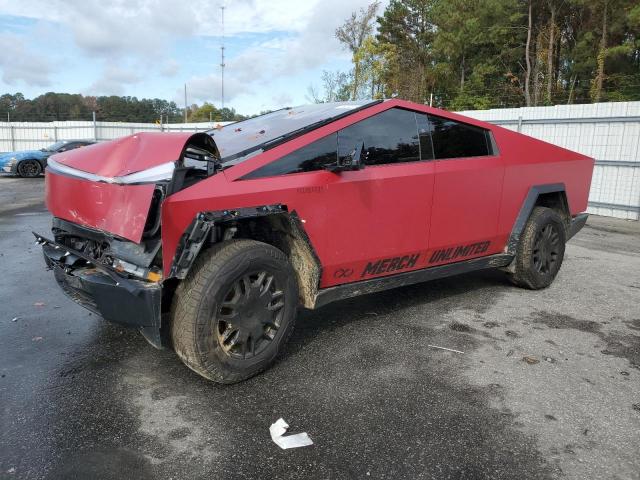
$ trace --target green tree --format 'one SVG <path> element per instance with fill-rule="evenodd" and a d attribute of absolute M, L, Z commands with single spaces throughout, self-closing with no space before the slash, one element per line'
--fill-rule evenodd
<path fill-rule="evenodd" d="M 361 87 L 362 56 L 360 51 L 368 37 L 370 37 L 373 31 L 376 13 L 379 7 L 379 2 L 375 1 L 366 8 L 361 8 L 359 12 L 353 12 L 350 18 L 346 20 L 344 24 L 335 30 L 335 37 L 352 53 L 352 58 L 354 66 L 352 77 L 351 96 L 354 100 L 358 98 Z"/>
<path fill-rule="evenodd" d="M 379 19 L 377 39 L 384 49 L 393 53 L 388 59 L 383 76 L 387 93 L 418 102 L 425 102 L 435 87 L 438 71 L 434 64 L 433 49 L 433 44 L 436 34 L 436 26 L 434 22 L 434 10 L 437 0 L 392 0 Z"/>
<path fill-rule="evenodd" d="M 202 106 L 193 105 L 191 111 L 189 115 L 189 121 L 194 122 L 199 122 L 212 121 L 218 119 L 221 115 L 219 110 L 212 104 L 206 101 Z"/>
<path fill-rule="evenodd" d="M 634 0 L 391 0 L 378 22 L 375 48 L 367 56 L 378 69 L 382 96 L 394 95 L 420 102 L 426 102 L 432 93 L 435 105 L 458 109 L 584 102 L 603 100 L 628 100 L 640 98 L 640 5 Z"/>
<path fill-rule="evenodd" d="M 0 119 L 5 120 L 8 112 L 11 121 L 91 120 L 92 112 L 96 112 L 97 119 L 101 121 L 141 122 L 149 123 L 162 121 L 177 122 L 182 122 L 184 118 L 182 109 L 178 108 L 175 102 L 157 98 L 151 99 L 139 99 L 135 97 L 105 96 L 96 97 L 73 94 L 48 92 L 33 99 L 26 99 L 22 93 L 0 95 Z M 238 120 L 246 118 L 232 109 L 217 110 L 212 104 L 206 102 L 202 106 L 194 105 L 191 109 L 191 115 L 192 121 L 208 121 L 211 115 L 215 121 L 230 120 Z"/>

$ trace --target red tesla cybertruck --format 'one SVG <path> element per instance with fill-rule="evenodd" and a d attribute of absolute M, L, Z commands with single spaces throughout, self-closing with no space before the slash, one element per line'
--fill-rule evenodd
<path fill-rule="evenodd" d="M 290 336 L 298 307 L 315 308 L 340 299 L 485 268 L 502 268 L 518 286 L 537 290 L 551 284 L 561 265 L 566 242 L 585 224 L 588 193 L 594 163 L 592 159 L 509 130 L 441 110 L 399 100 L 322 104 L 283 109 L 205 133 L 141 133 L 50 157 L 46 177 L 46 203 L 54 217 L 52 235 L 35 234 L 58 283 L 72 299 L 110 321 L 138 328 L 154 347 L 171 346 L 189 368 L 216 382 L 231 383 L 250 377 L 268 366 Z"/>

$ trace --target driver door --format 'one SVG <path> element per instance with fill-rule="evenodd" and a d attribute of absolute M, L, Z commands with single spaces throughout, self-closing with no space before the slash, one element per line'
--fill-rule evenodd
<path fill-rule="evenodd" d="M 364 143 L 361 157 L 364 169 L 334 173 L 329 177 L 325 202 L 327 220 L 326 249 L 323 261 L 322 287 L 386 276 L 426 267 L 435 169 L 430 145 L 419 134 L 415 112 L 394 108 L 369 117 L 338 132 L 338 156 L 343 159 Z"/>

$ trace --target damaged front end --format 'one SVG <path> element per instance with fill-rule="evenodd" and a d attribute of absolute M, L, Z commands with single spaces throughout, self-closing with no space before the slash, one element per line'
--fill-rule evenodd
<path fill-rule="evenodd" d="M 53 240 L 34 232 L 38 244 L 42 245 L 46 265 L 53 270 L 56 280 L 66 294 L 74 301 L 109 321 L 139 329 L 151 344 L 159 348 L 163 345 L 162 320 L 163 277 L 161 212 L 164 198 L 216 173 L 219 168 L 219 154 L 211 136 L 202 133 L 193 135 L 140 134 L 82 149 L 79 153 L 49 160 L 46 177 L 46 204 L 54 217 L 52 227 Z"/>
<path fill-rule="evenodd" d="M 100 246 L 98 242 L 86 238 L 70 237 L 65 233 L 58 233 L 58 241 L 48 239 L 34 232 L 38 244 L 42 245 L 45 262 L 48 268 L 53 270 L 55 278 L 62 289 L 72 300 L 91 311 L 102 316 L 106 320 L 130 327 L 139 328 L 147 340 L 159 349 L 162 345 L 160 332 L 161 324 L 161 284 L 137 279 L 124 275 L 107 264 L 84 252 Z M 70 241 L 76 244 L 80 242 L 82 251 L 67 246 Z"/>

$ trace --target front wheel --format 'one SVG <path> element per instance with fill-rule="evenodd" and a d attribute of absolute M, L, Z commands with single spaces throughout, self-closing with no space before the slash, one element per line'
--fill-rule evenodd
<path fill-rule="evenodd" d="M 515 271 L 510 275 L 512 282 L 521 287 L 531 289 L 540 289 L 548 287 L 554 280 L 562 264 L 565 250 L 566 236 L 566 230 L 562 219 L 556 211 L 545 207 L 535 207 L 523 231 L 518 244 L 515 261 Z"/>
<path fill-rule="evenodd" d="M 17 167 L 17 172 L 19 176 L 28 178 L 32 178 L 36 177 L 40 175 L 42 171 L 42 165 L 36 160 L 24 160 L 19 163 Z"/>
<path fill-rule="evenodd" d="M 191 269 L 188 276 L 176 289 L 172 310 L 171 336 L 174 350 L 187 366 L 204 377 L 219 383 L 234 383 L 248 378 L 267 368 L 273 361 L 290 335 L 294 324 L 298 302 L 298 293 L 296 277 L 285 254 L 273 246 L 252 240 L 229 240 L 221 243 L 202 253 Z"/>

